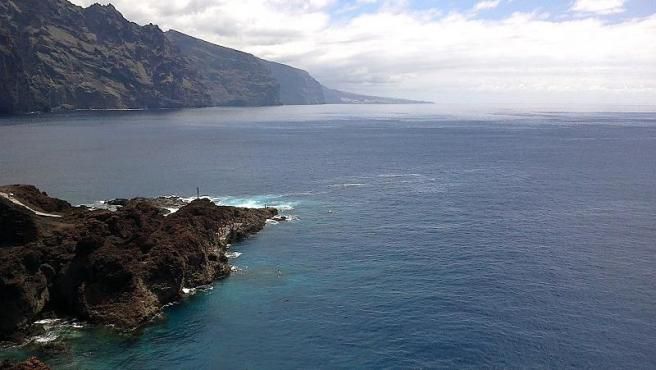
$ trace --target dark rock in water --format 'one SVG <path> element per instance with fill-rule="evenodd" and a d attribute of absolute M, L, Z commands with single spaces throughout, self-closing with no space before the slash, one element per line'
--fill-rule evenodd
<path fill-rule="evenodd" d="M 50 370 L 50 367 L 35 357 L 33 357 L 25 361 L 18 363 L 13 363 L 8 360 L 4 360 L 0 365 L 0 370 Z"/>
<path fill-rule="evenodd" d="M 57 209 L 61 217 L 40 216 L 18 204 L 0 199 L 0 215 L 20 215 L 21 222 L 17 223 L 9 217 L 0 217 L 0 229 L 9 236 L 4 239 L 4 247 L 0 249 L 0 300 L 3 304 L 0 320 L 0 338 L 14 339 L 17 331 L 28 327 L 34 320 L 52 312 L 89 321 L 129 329 L 137 327 L 159 314 L 162 306 L 178 299 L 183 295 L 183 289 L 208 284 L 231 273 L 225 253 L 227 244 L 242 239 L 262 229 L 266 220 L 278 214 L 276 209 L 251 209 L 217 206 L 207 199 L 195 200 L 181 207 L 177 212 L 167 216 L 149 199 L 132 199 L 116 211 L 87 209 L 68 205 L 48 197 L 34 187 L 0 186 L 0 192 L 13 192 L 18 200 L 38 212 Z"/>
<path fill-rule="evenodd" d="M 172 210 L 176 210 L 188 204 L 189 202 L 175 196 L 162 196 L 155 198 L 135 198 L 129 201 L 134 203 L 138 202 L 143 203 L 147 203 L 153 206 L 164 210 L 166 215 Z"/>
<path fill-rule="evenodd" d="M 129 200 L 125 198 L 116 198 L 118 199 L 109 200 L 105 202 L 106 204 L 114 206 L 126 206 Z"/>

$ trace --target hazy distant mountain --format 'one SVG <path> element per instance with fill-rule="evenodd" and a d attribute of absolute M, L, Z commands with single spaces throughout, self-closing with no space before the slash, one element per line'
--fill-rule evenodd
<path fill-rule="evenodd" d="M 273 81 L 277 87 L 278 94 L 276 101 L 263 99 L 262 105 L 276 104 L 293 105 L 332 104 L 394 104 L 423 103 L 418 101 L 362 95 L 326 88 L 306 71 L 283 64 L 261 59 L 249 54 L 210 43 L 176 31 L 167 31 L 167 36 L 191 61 L 194 69 L 198 72 L 207 86 L 227 91 L 235 90 L 244 93 L 250 91 L 260 92 L 263 98 L 269 97 L 270 90 L 265 88 L 271 87 L 267 81 Z M 237 101 L 236 105 L 254 105 L 252 104 L 241 104 Z M 245 86 L 253 89 L 238 89 Z"/>
<path fill-rule="evenodd" d="M 260 59 L 252 55 L 206 42 L 175 31 L 162 32 L 156 25 L 141 26 L 127 20 L 111 5 L 103 6 L 96 4 L 84 9 L 64 0 L 0 0 L 0 113 L 80 109 L 170 108 L 212 106 L 248 106 L 292 104 L 359 103 L 410 103 L 414 101 L 364 96 L 325 88 L 305 71 L 281 64 Z"/>
<path fill-rule="evenodd" d="M 279 84 L 280 88 L 280 100 L 282 104 L 293 105 L 325 104 L 325 98 L 323 92 L 323 86 L 306 71 L 282 64 L 264 60 L 260 60 L 266 67 Z"/>
<path fill-rule="evenodd" d="M 323 87 L 323 92 L 326 104 L 433 104 L 430 102 L 395 98 L 361 95 Z"/>

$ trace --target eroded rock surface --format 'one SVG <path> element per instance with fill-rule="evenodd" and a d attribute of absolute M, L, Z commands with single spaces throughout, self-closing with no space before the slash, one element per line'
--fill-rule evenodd
<path fill-rule="evenodd" d="M 22 362 L 17 363 L 13 363 L 7 360 L 0 363 L 0 370 L 50 370 L 50 367 L 38 359 L 34 357 L 26 360 Z"/>
<path fill-rule="evenodd" d="M 74 317 L 94 323 L 114 326 L 127 329 L 137 327 L 159 314 L 162 306 L 181 298 L 184 289 L 210 283 L 229 274 L 230 268 L 226 254 L 226 246 L 261 230 L 268 219 L 278 214 L 276 209 L 252 209 L 218 206 L 206 199 L 195 200 L 169 215 L 146 199 L 133 199 L 117 210 L 90 210 L 51 198 L 34 187 L 24 186 L 0 186 L 0 193 L 9 194 L 28 208 L 0 196 L 0 300 L 3 304 L 3 314 L 0 320 L 0 337 L 20 341 L 20 331 L 42 316 L 56 314 Z M 40 216 L 28 209 L 55 215 L 62 217 Z"/>

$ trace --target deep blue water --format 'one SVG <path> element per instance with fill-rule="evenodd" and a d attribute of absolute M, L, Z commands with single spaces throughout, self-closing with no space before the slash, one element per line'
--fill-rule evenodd
<path fill-rule="evenodd" d="M 233 261 L 242 271 L 166 311 L 166 320 L 148 327 L 140 336 L 123 336 L 96 329 L 73 330 L 69 335 L 70 352 L 45 358 L 58 368 L 223 369 L 332 368 L 564 368 L 656 368 L 656 113 L 522 113 L 447 115 L 434 112 L 430 106 L 351 107 L 327 106 L 60 114 L 0 119 L 0 183 L 34 183 L 53 195 L 78 203 L 135 195 L 194 194 L 196 189 L 232 204 L 273 204 L 294 207 L 284 212 L 300 217 L 296 222 L 267 226 L 261 234 L 233 248 L 243 254 Z M 5 349 L 0 357 L 25 355 L 32 347 Z"/>

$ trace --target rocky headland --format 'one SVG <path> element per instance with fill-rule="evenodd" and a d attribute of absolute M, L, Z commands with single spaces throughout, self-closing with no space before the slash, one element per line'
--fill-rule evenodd
<path fill-rule="evenodd" d="M 62 200 L 53 198 L 33 186 L 25 185 L 0 186 L 0 300 L 3 306 L 0 321 L 0 339 L 21 343 L 33 327 L 32 323 L 43 318 L 64 317 L 124 329 L 132 329 L 141 326 L 160 314 L 163 306 L 181 299 L 189 288 L 205 285 L 230 274 L 231 269 L 225 253 L 229 245 L 261 230 L 268 220 L 278 215 L 276 208 L 254 209 L 218 206 L 206 199 L 193 200 L 172 214 L 160 206 L 162 200 L 142 198 L 118 201 L 115 210 L 92 209 L 82 206 L 76 207 Z"/>

